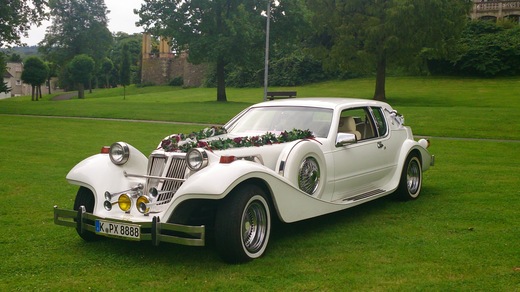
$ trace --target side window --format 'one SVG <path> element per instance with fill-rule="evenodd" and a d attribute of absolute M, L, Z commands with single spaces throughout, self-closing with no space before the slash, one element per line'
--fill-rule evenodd
<path fill-rule="evenodd" d="M 371 108 L 375 119 L 375 123 L 379 134 L 379 136 L 385 136 L 387 133 L 387 126 L 385 118 L 381 108 Z"/>
<path fill-rule="evenodd" d="M 357 140 L 361 140 L 370 139 L 376 137 L 376 133 L 370 112 L 367 108 L 356 108 L 342 111 L 338 128 L 338 132 L 356 134 Z"/>

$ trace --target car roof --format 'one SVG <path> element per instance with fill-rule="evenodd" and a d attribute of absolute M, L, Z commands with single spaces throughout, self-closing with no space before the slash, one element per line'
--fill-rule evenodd
<path fill-rule="evenodd" d="M 270 101 L 263 102 L 253 105 L 253 107 L 280 106 L 299 106 L 314 107 L 336 109 L 334 108 L 341 107 L 376 106 L 391 108 L 387 103 L 382 102 L 373 100 L 350 98 L 319 97 L 321 98 L 294 98 L 282 99 Z"/>

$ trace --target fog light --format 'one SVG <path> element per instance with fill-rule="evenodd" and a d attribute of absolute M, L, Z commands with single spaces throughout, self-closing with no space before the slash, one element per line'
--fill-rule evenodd
<path fill-rule="evenodd" d="M 119 198 L 118 200 L 118 204 L 121 210 L 125 212 L 127 212 L 130 210 L 131 206 L 131 201 L 130 197 L 126 194 L 122 194 Z"/>
<path fill-rule="evenodd" d="M 110 211 L 112 208 L 112 204 L 111 202 L 107 200 L 107 201 L 104 202 L 104 208 L 108 211 Z"/>
<path fill-rule="evenodd" d="M 149 213 L 150 209 L 147 205 L 151 201 L 145 196 L 140 196 L 137 200 L 137 201 L 136 205 L 139 212 L 144 214 Z"/>

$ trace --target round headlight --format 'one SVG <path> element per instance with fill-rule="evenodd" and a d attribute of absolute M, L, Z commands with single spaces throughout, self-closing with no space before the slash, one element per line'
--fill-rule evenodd
<path fill-rule="evenodd" d="M 193 171 L 197 171 L 200 170 L 206 166 L 207 166 L 208 162 L 208 158 L 207 153 L 203 149 L 193 148 L 187 153 L 186 158 L 188 167 Z"/>
<path fill-rule="evenodd" d="M 149 200 L 146 196 L 141 196 L 137 199 L 137 203 L 136 203 L 138 211 L 141 213 L 146 214 L 144 213 L 149 213 L 150 209 L 147 205 L 150 201 Z"/>
<path fill-rule="evenodd" d="M 127 162 L 129 158 L 129 148 L 127 144 L 122 142 L 116 142 L 111 145 L 109 153 L 110 158 L 113 163 L 117 165 L 121 165 Z"/>
<path fill-rule="evenodd" d="M 122 211 L 126 212 L 130 210 L 132 202 L 131 203 L 131 199 L 127 194 L 123 194 L 119 196 L 118 203 L 119 206 Z"/>

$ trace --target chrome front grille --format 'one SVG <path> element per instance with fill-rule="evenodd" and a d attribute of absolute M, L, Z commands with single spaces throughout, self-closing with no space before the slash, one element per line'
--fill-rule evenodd
<path fill-rule="evenodd" d="M 148 171 L 148 175 L 153 176 L 161 176 L 162 174 L 167 161 L 167 156 L 161 155 L 152 155 L 149 160 Z M 156 186 L 159 182 L 159 180 L 150 178 L 147 181 L 148 186 Z"/>
<path fill-rule="evenodd" d="M 187 164 L 185 158 L 175 157 L 170 158 L 170 163 L 165 176 L 169 178 L 175 178 L 184 179 L 186 172 L 187 168 Z M 158 204 L 159 205 L 169 203 L 171 199 L 174 195 L 178 188 L 182 185 L 183 181 L 168 180 L 163 182 L 161 189 L 163 191 L 171 191 L 169 192 L 161 193 L 159 196 L 158 201 L 163 202 Z"/>
<path fill-rule="evenodd" d="M 182 184 L 187 172 L 187 164 L 184 155 L 176 155 L 152 154 L 149 161 L 148 170 L 148 175 L 156 177 L 162 177 L 179 179 L 181 180 L 167 180 L 159 178 L 147 178 L 148 189 L 155 186 L 159 191 L 159 195 L 157 199 L 157 205 L 163 205 L 169 203 Z"/>

